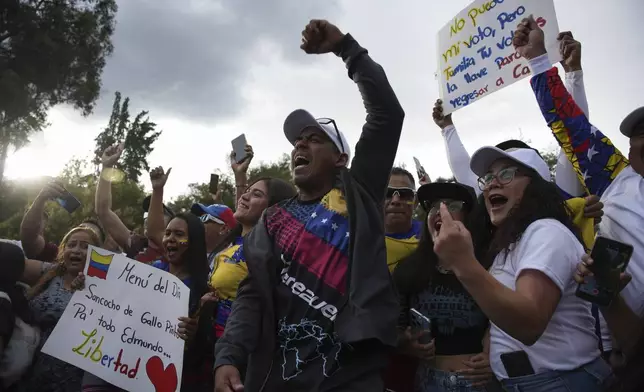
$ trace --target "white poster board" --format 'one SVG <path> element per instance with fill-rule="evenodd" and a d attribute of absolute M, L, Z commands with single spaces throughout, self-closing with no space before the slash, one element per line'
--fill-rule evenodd
<path fill-rule="evenodd" d="M 514 49 L 512 42 L 514 31 L 522 19 L 532 15 L 544 32 L 546 46 L 551 64 L 561 61 L 557 37 L 559 30 L 553 0 L 477 0 L 457 14 L 458 15 L 439 31 L 437 48 L 439 89 L 440 97 L 443 102 L 443 113 L 449 114 L 515 82 L 531 74 L 527 60 L 521 57 Z"/>
<path fill-rule="evenodd" d="M 178 391 L 180 387 L 184 352 L 184 341 L 177 336 L 178 317 L 188 316 L 189 289 L 182 281 L 169 273 L 103 249 L 90 246 L 85 269 L 86 280 L 84 290 L 75 292 L 64 312 L 41 351 L 91 373 L 112 384 L 129 391 Z"/>

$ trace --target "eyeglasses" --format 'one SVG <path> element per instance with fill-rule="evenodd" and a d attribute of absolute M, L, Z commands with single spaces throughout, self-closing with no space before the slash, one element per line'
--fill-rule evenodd
<path fill-rule="evenodd" d="M 342 140 L 339 130 L 336 124 L 335 120 L 334 120 L 330 118 L 319 118 L 315 120 L 319 123 L 319 124 L 324 125 L 332 124 L 335 130 L 337 137 L 338 143 L 339 141 L 341 153 L 345 153 L 345 149 Z"/>
<path fill-rule="evenodd" d="M 478 185 L 480 190 L 485 190 L 492 182 L 495 178 L 500 185 L 507 185 L 514 180 L 516 173 L 520 170 L 516 167 L 509 167 L 501 170 L 495 174 L 493 173 L 488 173 L 478 179 Z"/>
<path fill-rule="evenodd" d="M 465 201 L 454 200 L 444 199 L 442 200 L 434 201 L 433 203 L 423 202 L 423 206 L 426 211 L 428 211 L 429 215 L 435 215 L 439 213 L 441 203 L 445 203 L 449 212 L 451 213 L 455 212 L 459 212 L 463 210 L 465 206 Z"/>
<path fill-rule="evenodd" d="M 216 217 L 209 214 L 205 214 L 200 216 L 200 219 L 204 224 L 208 222 L 212 222 L 220 224 L 224 224 L 224 222 L 220 219 Z"/>
<path fill-rule="evenodd" d="M 395 196 L 398 196 L 402 200 L 409 201 L 414 199 L 416 194 L 414 190 L 410 188 L 402 187 L 387 187 L 386 199 L 391 199 Z"/>

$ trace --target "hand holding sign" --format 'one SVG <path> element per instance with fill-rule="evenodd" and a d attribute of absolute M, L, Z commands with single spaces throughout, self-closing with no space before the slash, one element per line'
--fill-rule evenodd
<path fill-rule="evenodd" d="M 438 99 L 434 106 L 432 115 L 434 120 L 435 124 L 441 128 L 441 130 L 449 126 L 453 125 L 451 113 L 446 115 L 443 112 L 443 104 L 442 100 Z"/>
<path fill-rule="evenodd" d="M 560 43 L 560 53 L 562 57 L 562 61 L 561 63 L 566 73 L 577 71 L 582 69 L 581 64 L 581 43 L 574 39 L 573 35 L 570 31 L 566 31 L 559 34 L 557 38 Z"/>
<path fill-rule="evenodd" d="M 466 266 L 468 262 L 475 260 L 473 243 L 470 232 L 466 229 L 463 223 L 453 219 L 445 203 L 441 203 L 440 210 L 441 224 L 439 233 L 434 239 L 434 251 L 439 258 L 444 264 L 445 268 L 455 271 L 461 267 Z"/>
<path fill-rule="evenodd" d="M 547 53 L 544 38 L 544 33 L 531 14 L 528 18 L 524 18 L 518 26 L 514 34 L 513 40 L 513 44 L 518 53 L 522 56 L 528 59 L 532 59 Z"/>

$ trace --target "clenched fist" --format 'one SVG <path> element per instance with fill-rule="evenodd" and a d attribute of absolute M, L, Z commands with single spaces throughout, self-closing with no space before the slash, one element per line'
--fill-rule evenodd
<path fill-rule="evenodd" d="M 321 54 L 335 51 L 338 45 L 345 35 L 334 25 L 325 20 L 311 20 L 302 32 L 302 40 L 301 49 L 310 54 Z"/>

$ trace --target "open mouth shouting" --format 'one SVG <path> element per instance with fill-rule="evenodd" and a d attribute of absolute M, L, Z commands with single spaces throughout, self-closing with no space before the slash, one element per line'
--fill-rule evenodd
<path fill-rule="evenodd" d="M 293 158 L 292 162 L 294 172 L 300 171 L 307 168 L 310 163 L 310 159 L 303 154 L 301 153 L 296 153 Z"/>
<path fill-rule="evenodd" d="M 178 246 L 177 246 L 173 244 L 167 244 L 166 247 L 166 254 L 169 260 L 175 259 L 178 254 Z"/>
<path fill-rule="evenodd" d="M 508 201 L 508 198 L 502 195 L 498 194 L 492 194 L 488 196 L 488 201 L 490 206 L 490 210 L 493 211 L 498 211 L 504 208 Z"/>
<path fill-rule="evenodd" d="M 82 265 L 85 261 L 85 260 L 82 256 L 77 254 L 72 254 L 74 255 L 70 255 L 69 260 L 71 266 L 78 266 Z"/>

